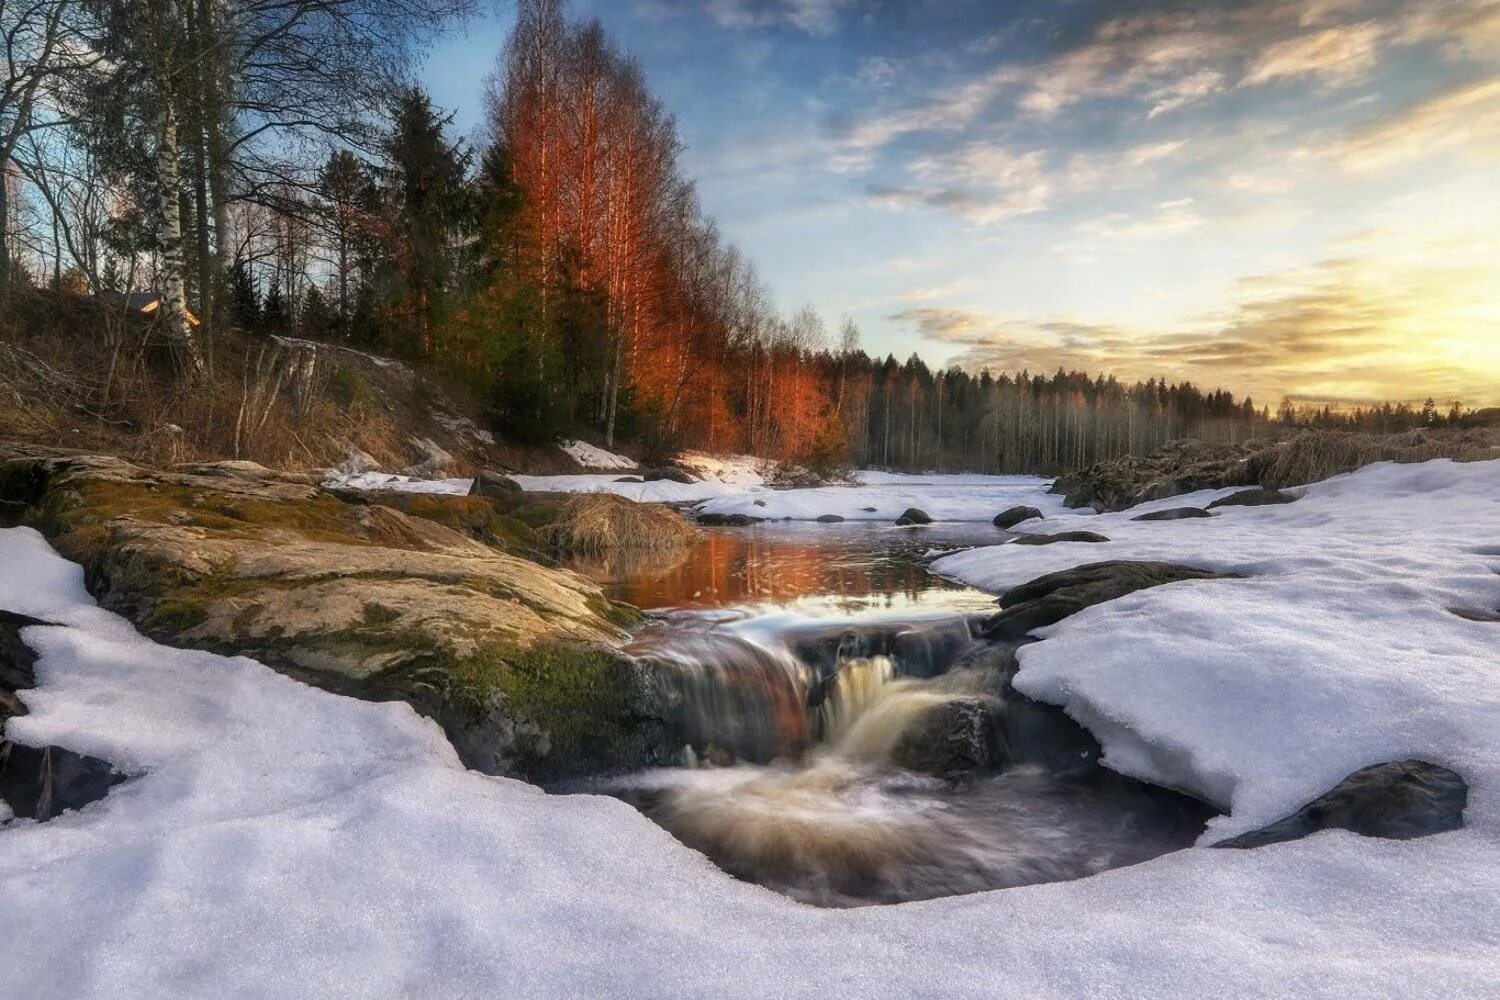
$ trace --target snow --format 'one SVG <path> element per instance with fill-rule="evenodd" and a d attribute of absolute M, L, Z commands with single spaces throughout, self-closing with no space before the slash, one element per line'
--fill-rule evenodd
<path fill-rule="evenodd" d="M 1048 518 L 1071 514 L 1062 505 L 1062 497 L 1045 493 L 1049 481 L 1030 476 L 912 475 L 864 471 L 855 473 L 856 486 L 832 486 L 786 490 L 756 490 L 723 496 L 701 505 L 700 513 L 743 514 L 771 519 L 814 520 L 821 515 L 832 514 L 851 520 L 892 522 L 909 508 L 918 507 L 938 521 L 991 521 L 998 513 L 1019 503 L 1039 507 Z"/>
<path fill-rule="evenodd" d="M 637 467 L 637 463 L 629 457 L 610 452 L 586 442 L 577 440 L 570 440 L 562 442 L 561 449 L 582 467 L 593 469 L 632 470 Z"/>
<path fill-rule="evenodd" d="M 1088 519 L 1116 540 L 1102 545 L 988 548 L 939 561 L 944 571 L 995 587 L 1071 563 L 1119 556 L 1171 558 L 1252 574 L 1243 580 L 1184 583 L 1151 590 L 1085 612 L 1026 649 L 1018 684 L 1098 724 L 1115 766 L 1162 772 L 1229 796 L 1236 812 L 1214 831 L 1223 835 L 1286 813 L 1361 764 L 1413 755 L 1458 769 L 1472 784 L 1466 829 L 1403 843 L 1331 832 L 1254 851 L 1188 850 L 1082 880 L 855 911 L 814 910 L 726 876 L 620 801 L 590 796 L 548 796 L 525 784 L 463 771 L 437 727 L 403 704 L 364 703 L 309 688 L 246 659 L 159 647 L 87 597 L 80 568 L 61 559 L 30 528 L 0 530 L 0 607 L 64 623 L 24 632 L 40 655 L 29 715 L 10 720 L 10 736 L 26 744 L 53 743 L 111 759 L 136 776 L 93 805 L 42 824 L 14 820 L 0 829 L 0 940 L 5 940 L 5 990 L 16 997 L 526 997 L 1205 996 L 1495 997 L 1500 975 L 1500 691 L 1496 627 L 1450 616 L 1448 605 L 1500 607 L 1500 465 L 1435 464 L 1376 468 L 1313 487 L 1293 506 L 1227 509 L 1211 520 L 1133 524 L 1114 514 Z"/>
<path fill-rule="evenodd" d="M 1415 757 L 1454 769 L 1472 780 L 1468 822 L 1491 838 L 1500 830 L 1500 803 L 1486 787 L 1500 772 L 1500 626 L 1454 615 L 1450 608 L 1500 608 L 1500 550 L 1485 542 L 1500 536 L 1500 462 L 1461 464 L 1439 461 L 1417 465 L 1379 464 L 1305 488 L 1301 499 L 1289 505 L 1219 508 L 1211 518 L 1166 522 L 1133 522 L 1143 508 L 1087 518 L 1110 542 L 988 547 L 941 557 L 931 567 L 939 573 L 994 592 L 1070 565 L 1113 559 L 1166 560 L 1239 575 L 1241 579 L 1196 581 L 1155 588 L 1092 608 L 1038 633 L 1048 641 L 1023 647 L 1017 689 L 1061 706 L 1101 738 L 1109 767 L 1198 794 L 1232 811 L 1209 826 L 1206 843 L 1278 820 L 1363 765 Z M 1154 502 L 1150 507 L 1201 505 L 1231 489 Z"/>

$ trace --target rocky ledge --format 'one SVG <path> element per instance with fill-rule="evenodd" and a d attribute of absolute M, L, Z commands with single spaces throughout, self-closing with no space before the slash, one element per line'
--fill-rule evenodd
<path fill-rule="evenodd" d="M 644 670 L 619 654 L 624 628 L 639 619 L 637 611 L 608 601 L 596 585 L 570 572 L 538 564 L 544 539 L 567 536 L 555 529 L 565 503 L 533 494 L 459 497 L 334 495 L 309 475 L 277 472 L 243 461 L 150 470 L 117 458 L 0 445 L 0 517 L 39 529 L 64 556 L 82 564 L 91 594 L 160 642 L 250 656 L 321 687 L 372 700 L 405 700 L 443 725 L 466 764 L 484 771 L 544 780 L 654 763 L 662 753 L 664 731 L 654 718 Z"/>

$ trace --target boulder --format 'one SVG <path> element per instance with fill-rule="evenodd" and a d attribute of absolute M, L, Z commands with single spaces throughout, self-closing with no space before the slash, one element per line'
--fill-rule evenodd
<path fill-rule="evenodd" d="M 913 507 L 905 510 L 895 522 L 898 526 L 924 525 L 932 523 L 932 517 L 924 511 L 918 508 Z"/>
<path fill-rule="evenodd" d="M 652 469 L 644 473 L 643 478 L 644 482 L 669 481 L 681 484 L 691 484 L 696 482 L 695 478 L 688 472 L 680 468 L 672 466 L 665 466 Z"/>
<path fill-rule="evenodd" d="M 1013 544 L 1028 545 L 1045 545 L 1064 542 L 1100 543 L 1110 541 L 1107 537 L 1096 532 L 1081 530 L 1071 530 L 1048 534 L 1023 534 L 1013 540 Z"/>
<path fill-rule="evenodd" d="M 861 512 L 872 513 L 877 512 L 877 508 L 873 506 L 865 506 L 861 508 Z"/>
<path fill-rule="evenodd" d="M 1183 519 L 1204 518 L 1212 516 L 1206 509 L 1194 507 L 1178 507 L 1154 511 L 1135 516 L 1130 520 L 1137 521 L 1171 521 Z"/>
<path fill-rule="evenodd" d="M 506 493 L 523 492 L 522 486 L 513 479 L 500 473 L 489 470 L 482 470 L 475 477 L 469 490 L 469 496 L 488 496 L 498 493 Z"/>
<path fill-rule="evenodd" d="M 819 523 L 837 523 L 844 522 L 845 518 L 841 515 L 829 513 L 818 516 L 815 520 Z"/>
<path fill-rule="evenodd" d="M 767 502 L 764 500 L 754 500 L 752 505 L 763 508 L 767 506 Z"/>
<path fill-rule="evenodd" d="M 744 514 L 736 513 L 704 513 L 698 515 L 696 519 L 699 525 L 714 527 L 743 527 L 763 522 L 765 519 Z"/>
<path fill-rule="evenodd" d="M 636 476 L 623 476 L 614 480 L 614 482 L 621 483 L 642 483 L 645 481 L 642 477 Z"/>
<path fill-rule="evenodd" d="M 454 457 L 431 439 L 423 437 L 412 437 L 411 443 L 420 456 L 419 460 L 401 471 L 405 475 L 418 478 L 444 478 L 450 474 L 456 463 Z"/>
<path fill-rule="evenodd" d="M 925 711 L 903 731 L 891 750 L 891 762 L 897 766 L 916 772 L 950 780 L 977 772 L 998 769 L 1003 764 L 992 717 L 998 706 L 994 700 L 976 696 L 942 701 Z"/>
<path fill-rule="evenodd" d="M 1013 506 L 995 516 L 992 523 L 998 528 L 1007 530 L 1026 520 L 1043 518 L 1040 510 L 1033 506 Z"/>
<path fill-rule="evenodd" d="M 42 530 L 61 554 L 82 564 L 87 586 L 102 605 L 133 620 L 145 634 L 165 643 L 246 655 L 330 691 L 377 700 L 403 699 L 442 724 L 467 764 L 497 773 L 548 780 L 665 760 L 651 718 L 655 703 L 641 673 L 620 651 L 624 626 L 639 621 L 639 612 L 610 602 L 596 585 L 570 572 L 545 567 L 481 539 L 468 523 L 475 517 L 519 539 L 531 529 L 481 497 L 407 497 L 410 511 L 434 509 L 431 519 L 384 502 L 348 505 L 302 476 L 277 472 L 226 474 L 151 470 L 110 456 L 24 455 L 0 446 L 0 484 L 17 483 L 26 521 Z M 505 501 L 531 509 L 538 495 L 505 493 Z"/>
<path fill-rule="evenodd" d="M 1005 592 L 998 598 L 1003 610 L 980 623 L 979 633 L 989 639 L 1019 640 L 1034 630 L 1057 622 L 1088 607 L 1144 589 L 1180 581 L 1224 578 L 1225 575 L 1192 567 L 1160 562 L 1134 561 L 1108 561 L 1080 566 L 1044 575 Z"/>
<path fill-rule="evenodd" d="M 1288 817 L 1260 829 L 1221 841 L 1213 846 L 1225 848 L 1250 848 L 1298 839 L 1323 829 L 1343 829 L 1365 836 L 1393 839 L 1409 839 L 1462 828 L 1469 789 L 1461 776 L 1446 768 L 1416 760 L 1375 764 L 1353 773 L 1329 791 Z"/>
<path fill-rule="evenodd" d="M 1293 503 L 1301 497 L 1280 490 L 1268 488 L 1256 488 L 1237 492 L 1207 504 L 1207 510 L 1230 506 L 1256 506 Z"/>

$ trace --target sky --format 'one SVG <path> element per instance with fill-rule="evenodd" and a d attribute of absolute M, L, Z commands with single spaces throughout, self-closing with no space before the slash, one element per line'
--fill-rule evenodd
<path fill-rule="evenodd" d="M 684 168 L 726 236 L 749 255 L 787 313 L 810 302 L 833 329 L 845 314 L 858 322 L 867 351 L 1002 371 L 1078 368 L 1130 378 L 1169 377 L 1250 394 L 1260 403 L 1434 398 L 1500 405 L 1500 0 L 573 0 L 572 17 L 594 16 L 641 61 L 651 87 L 678 116 Z M 476 123 L 485 76 L 495 65 L 511 22 L 504 6 L 434 47 L 421 78 L 466 132 Z"/>

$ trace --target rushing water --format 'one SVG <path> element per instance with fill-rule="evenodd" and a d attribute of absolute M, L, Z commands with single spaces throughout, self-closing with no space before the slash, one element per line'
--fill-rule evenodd
<path fill-rule="evenodd" d="M 1135 782 L 1098 767 L 1093 740 L 1054 708 L 1035 704 L 1012 691 L 1013 651 L 973 639 L 972 622 L 995 607 L 992 596 L 927 575 L 924 560 L 935 550 L 998 542 L 1005 534 L 985 525 L 936 526 L 915 531 L 882 525 L 773 525 L 710 530 L 690 553 L 668 562 L 577 564 L 612 595 L 653 612 L 653 621 L 634 638 L 630 652 L 649 665 L 683 734 L 682 765 L 599 781 L 589 788 L 619 796 L 732 874 L 817 905 L 844 906 L 886 903 L 1080 877 L 1190 845 L 1212 810 L 1177 794 Z"/>

